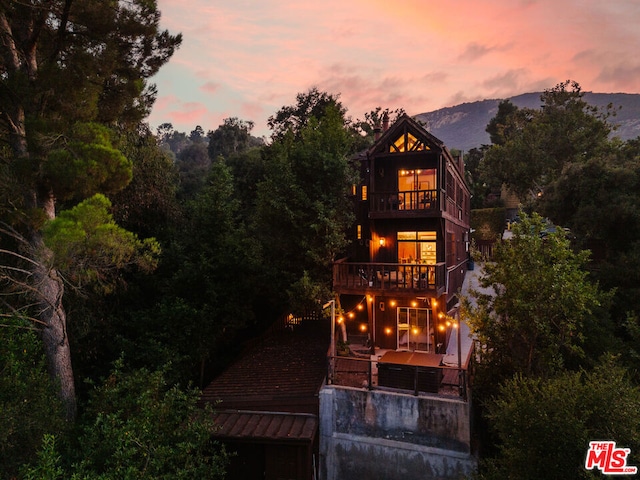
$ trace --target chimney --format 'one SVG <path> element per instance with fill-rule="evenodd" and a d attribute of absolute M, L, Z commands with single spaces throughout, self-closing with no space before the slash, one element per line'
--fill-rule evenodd
<path fill-rule="evenodd" d="M 380 125 L 378 124 L 377 123 L 374 127 L 373 132 L 374 130 L 374 137 L 375 141 L 378 141 L 380 139 L 382 130 Z"/>
<path fill-rule="evenodd" d="M 389 126 L 389 118 L 388 113 L 386 110 L 383 115 L 382 122 L 382 128 L 383 132 L 386 132 L 388 130 Z"/>

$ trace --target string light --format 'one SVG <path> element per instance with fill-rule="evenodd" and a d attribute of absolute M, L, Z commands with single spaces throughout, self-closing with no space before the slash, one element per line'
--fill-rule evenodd
<path fill-rule="evenodd" d="M 373 301 L 373 297 L 369 296 L 364 296 L 361 300 L 354 308 L 349 311 L 344 313 L 344 316 L 348 318 L 349 319 L 354 319 L 356 316 L 357 311 L 363 311 L 364 309 L 364 304 L 365 304 L 367 300 L 372 301 Z M 337 319 L 338 323 L 340 323 L 345 319 L 342 316 Z"/>
<path fill-rule="evenodd" d="M 351 310 L 336 318 L 336 322 L 340 324 L 345 321 L 345 317 L 349 319 L 355 319 L 357 311 L 363 311 L 366 301 L 373 302 L 374 298 L 368 294 L 362 298 Z M 444 332 L 448 328 L 458 329 L 458 324 L 457 320 L 444 314 L 443 312 L 437 312 L 437 318 L 439 319 L 439 323 L 437 327 L 440 332 Z M 438 304 L 437 300 L 434 297 L 430 299 L 430 305 L 434 313 Z M 368 323 L 362 323 L 358 326 L 360 331 L 365 332 L 368 330 Z M 384 330 L 385 335 L 390 335 L 393 333 L 393 329 L 387 326 Z M 389 306 L 395 308 L 397 305 L 397 300 L 389 300 Z M 418 304 L 417 301 L 412 301 L 411 306 L 415 308 Z M 412 333 L 416 334 L 419 332 L 415 331 Z"/>

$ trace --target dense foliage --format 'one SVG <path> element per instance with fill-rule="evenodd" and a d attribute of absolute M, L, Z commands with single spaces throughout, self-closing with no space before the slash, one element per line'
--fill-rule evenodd
<path fill-rule="evenodd" d="M 24 478 L 121 480 L 125 479 L 194 479 L 223 479 L 227 453 L 212 441 L 211 435 L 215 428 L 210 410 L 196 407 L 199 391 L 181 389 L 167 385 L 162 371 L 151 372 L 144 369 L 133 371 L 123 370 L 123 361 L 118 361 L 109 377 L 93 389 L 84 411 L 77 423 L 75 437 L 61 443 L 53 436 L 44 436 L 38 460 L 25 469 Z"/>
<path fill-rule="evenodd" d="M 62 405 L 56 400 L 54 384 L 50 380 L 47 374 L 43 349 L 36 333 L 28 321 L 16 318 L 7 318 L 2 322 L 6 325 L 0 329 L 0 464 L 1 478 L 11 478 L 17 475 L 21 465 L 32 460 L 39 448 L 43 435 L 49 433 L 60 435 L 64 432 Z"/>
<path fill-rule="evenodd" d="M 639 322 L 638 275 L 640 264 L 638 245 L 638 139 L 624 143 L 612 136 L 607 118 L 611 111 L 601 113 L 585 103 L 580 87 L 576 82 L 565 82 L 544 93 L 542 110 L 519 109 L 506 102 L 501 103 L 497 114 L 487 127 L 492 143 L 476 166 L 479 179 L 496 191 L 495 181 L 517 195 L 529 215 L 521 211 L 519 223 L 512 224 L 513 237 L 496 245 L 494 261 L 486 264 L 481 286 L 493 294 L 476 293 L 466 305 L 469 322 L 479 340 L 479 360 L 475 385 L 476 405 L 480 407 L 482 432 L 492 432 L 483 438 L 485 453 L 480 478 L 597 478 L 583 467 L 589 440 L 608 438 L 637 452 L 640 438 L 637 428 Z M 630 466 L 638 463 L 637 457 L 629 459 Z"/>
<path fill-rule="evenodd" d="M 640 201 L 638 183 L 640 151 L 638 139 L 622 142 L 614 137 L 607 119 L 615 110 L 612 105 L 606 112 L 598 111 L 584 102 L 582 90 L 576 82 L 566 81 L 546 91 L 542 97 L 543 108 L 539 110 L 519 109 L 505 102 L 501 104 L 498 113 L 488 126 L 493 144 L 487 149 L 478 167 L 488 183 L 498 180 L 518 195 L 522 205 L 530 211 L 536 211 L 554 223 L 570 229 L 574 246 L 592 251 L 591 260 L 586 267 L 603 288 L 616 291 L 610 311 L 618 336 L 623 340 L 630 340 L 629 333 L 630 323 L 635 325 L 640 311 L 640 297 L 637 289 L 640 267 L 640 253 L 637 240 L 640 233 L 640 221 L 637 206 Z M 635 350 L 634 342 L 628 342 L 628 348 Z"/>
<path fill-rule="evenodd" d="M 114 189 L 103 183 L 95 188 L 78 173 L 63 174 L 57 167 L 50 170 L 67 183 L 57 213 L 42 223 L 39 232 L 65 292 L 62 305 L 71 321 L 67 330 L 75 367 L 75 379 L 90 379 L 78 384 L 77 395 L 81 413 L 71 430 L 54 429 L 53 412 L 38 407 L 36 432 L 22 448 L 22 456 L 14 456 L 13 471 L 30 478 L 220 478 L 225 455 L 209 441 L 212 425 L 203 417 L 194 416 L 197 392 L 187 389 L 191 382 L 202 386 L 228 363 L 245 341 L 258 335 L 289 307 L 303 310 L 330 294 L 330 262 L 346 248 L 345 232 L 352 220 L 348 194 L 357 177 L 348 160 L 356 135 L 335 95 L 312 91 L 298 96 L 298 101 L 311 108 L 306 119 L 298 111 L 295 126 L 274 136 L 269 146 L 245 138 L 251 124 L 233 118 L 206 136 L 198 126 L 189 136 L 164 126 L 164 137 L 153 138 L 143 124 L 134 129 L 109 129 L 98 123 L 78 125 L 71 132 L 80 139 L 67 150 L 52 150 L 55 163 L 82 172 L 94 167 L 98 179 L 103 171 L 127 173 Z M 5 264 L 7 275 L 25 257 L 16 247 L 24 242 L 21 232 L 12 227 L 9 214 L 4 216 L 4 252 L 15 259 Z M 114 372 L 108 366 L 122 355 L 127 359 L 127 369 L 120 363 Z M 206 141 L 217 141 L 216 158 L 210 158 Z M 40 362 L 32 373 L 48 380 Z M 12 213 L 9 198 L 3 204 L 4 213 Z M 178 151 L 166 150 L 177 139 Z M 315 100 L 322 101 L 322 108 L 312 107 Z M 8 438 L 2 448 L 14 448 Z M 49 389 L 41 397 L 50 400 Z M 166 365 L 160 374 L 156 365 Z M 15 287 L 16 300 L 22 293 Z"/>
<path fill-rule="evenodd" d="M 64 300 L 66 279 L 55 263 L 55 255 L 50 246 L 53 234 L 44 239 L 43 228 L 55 220 L 60 211 L 97 194 L 112 194 L 124 188 L 132 178 L 132 163 L 118 148 L 114 140 L 118 130 L 135 129 L 150 110 L 155 96 L 154 88 L 146 82 L 170 58 L 182 39 L 158 28 L 160 15 L 155 1 L 135 0 L 124 2 L 81 0 L 34 1 L 25 2 L 2 2 L 0 9 L 0 103 L 3 107 L 0 117 L 0 139 L 3 143 L 2 164 L 10 187 L 3 206 L 3 232 L 18 247 L 5 251 L 0 261 L 4 278 L 12 287 L 11 307 L 34 319 L 41 332 L 50 371 L 60 388 L 60 395 L 66 406 L 68 419 L 72 421 L 76 413 L 75 387 L 67 329 L 67 318 Z M 100 254 L 109 256 L 112 244 L 102 242 Z M 82 259 L 98 252 L 87 246 Z M 120 236 L 120 241 L 136 240 L 135 236 Z M 66 235 L 68 229 L 57 230 Z"/>
<path fill-rule="evenodd" d="M 589 279 L 585 267 L 589 252 L 574 253 L 563 231 L 547 232 L 547 226 L 538 215 L 528 216 L 523 214 L 523 219 L 512 228 L 513 237 L 495 246 L 493 262 L 486 263 L 479 286 L 486 290 L 474 292 L 475 302 L 467 302 L 466 311 L 470 327 L 482 347 L 479 352 L 478 387 L 482 388 L 497 384 L 515 374 L 539 377 L 550 376 L 569 365 L 576 365 L 584 361 L 584 336 L 595 316 L 609 299 Z"/>
<path fill-rule="evenodd" d="M 587 445 L 595 439 L 614 439 L 618 445 L 630 448 L 631 454 L 627 459 L 627 465 L 638 465 L 640 446 L 640 389 L 628 378 L 626 371 L 609 358 L 605 358 L 593 371 L 564 372 L 548 380 L 517 375 L 503 384 L 497 397 L 488 410 L 488 417 L 497 436 L 500 455 L 488 461 L 483 470 L 482 479 L 588 479 L 603 478 L 598 471 L 589 471 L 584 468 Z"/>

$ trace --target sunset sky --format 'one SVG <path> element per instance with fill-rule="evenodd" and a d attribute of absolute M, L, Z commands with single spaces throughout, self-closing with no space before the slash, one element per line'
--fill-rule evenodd
<path fill-rule="evenodd" d="M 294 104 L 296 95 L 314 87 L 338 95 L 352 118 L 361 118 L 376 107 L 403 108 L 412 115 L 462 103 L 490 98 L 504 98 L 522 93 L 545 90 L 567 79 L 578 81 L 584 91 L 640 93 L 640 1 L 634 0 L 326 0 L 322 1 L 293 0 L 157 0 L 162 14 L 161 26 L 173 33 L 183 33 L 183 45 L 153 80 L 158 89 L 158 98 L 148 123 L 155 129 L 160 123 L 171 122 L 176 130 L 189 133 L 198 124 L 206 131 L 216 129 L 226 117 L 255 121 L 254 136 L 270 135 L 265 120 L 283 106 Z"/>

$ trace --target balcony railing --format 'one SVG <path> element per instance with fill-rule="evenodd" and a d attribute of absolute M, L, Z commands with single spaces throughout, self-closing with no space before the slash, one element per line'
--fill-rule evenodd
<path fill-rule="evenodd" d="M 351 290 L 358 293 L 364 290 L 385 290 L 389 289 L 414 292 L 427 291 L 438 291 L 445 286 L 446 264 L 442 262 L 434 265 L 398 263 L 359 263 L 339 261 L 334 264 L 333 271 L 334 289 L 345 292 Z"/>
<path fill-rule="evenodd" d="M 413 365 L 380 364 L 373 354 L 370 358 L 347 356 L 340 356 L 332 357 L 328 355 L 328 370 L 327 379 L 329 384 L 335 385 L 378 390 L 394 391 L 400 393 L 411 393 L 417 396 L 435 394 L 441 396 L 457 397 L 463 400 L 467 400 L 469 382 L 467 366 L 460 368 L 443 365 L 435 367 L 424 367 Z"/>
<path fill-rule="evenodd" d="M 405 211 L 438 211 L 438 190 L 413 190 L 407 191 L 383 193 L 371 193 L 370 196 L 371 201 L 370 206 L 370 211 L 377 213 Z"/>

